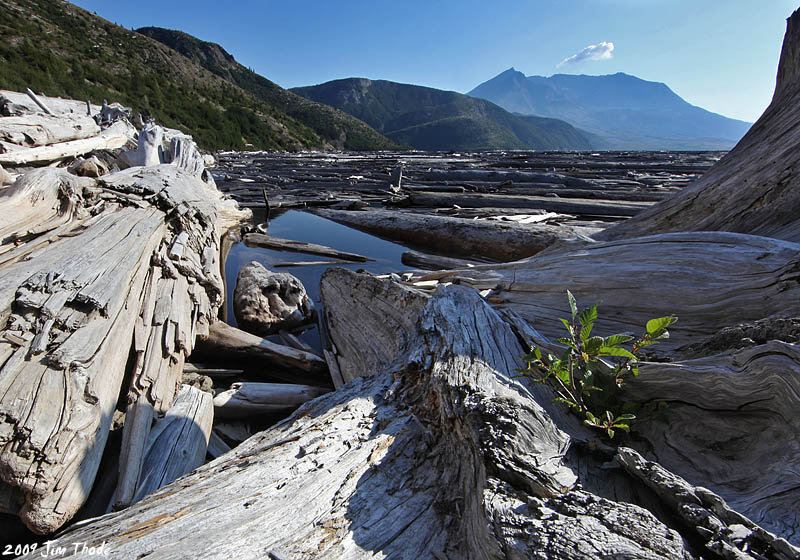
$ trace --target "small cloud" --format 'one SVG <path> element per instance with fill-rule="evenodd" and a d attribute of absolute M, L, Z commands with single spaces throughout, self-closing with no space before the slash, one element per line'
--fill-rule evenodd
<path fill-rule="evenodd" d="M 590 45 L 581 50 L 580 52 L 565 59 L 556 66 L 559 67 L 569 64 L 590 60 L 602 60 L 609 59 L 613 57 L 614 46 L 613 42 L 605 42 L 605 41 L 595 45 Z"/>

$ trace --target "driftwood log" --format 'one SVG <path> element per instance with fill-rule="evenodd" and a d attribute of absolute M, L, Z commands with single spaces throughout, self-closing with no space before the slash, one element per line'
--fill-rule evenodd
<path fill-rule="evenodd" d="M 409 326 L 379 335 L 386 351 L 373 362 L 374 368 L 339 390 L 302 406 L 290 419 L 251 438 L 236 449 L 129 508 L 74 529 L 57 538 L 51 545 L 70 547 L 76 542 L 105 545 L 117 558 L 132 558 L 157 550 L 161 558 L 192 558 L 200 546 L 206 558 L 264 555 L 283 558 L 580 558 L 613 557 L 686 559 L 704 557 L 715 548 L 736 549 L 739 558 L 800 558 L 800 551 L 737 514 L 718 495 L 684 482 L 663 467 L 645 461 L 637 451 L 619 450 L 619 468 L 604 469 L 603 447 L 588 430 L 566 415 L 548 412 L 555 407 L 542 386 L 530 387 L 514 373 L 524 346 L 509 325 L 468 287 L 443 287 L 431 298 L 369 276 L 338 270 L 327 273 L 325 281 L 365 331 L 379 328 L 386 318 L 370 311 L 377 300 L 384 301 L 394 324 Z M 337 302 L 326 307 L 339 347 L 358 347 L 360 340 L 347 340 L 356 329 L 336 327 L 347 322 Z M 677 522 L 673 514 L 689 507 L 704 515 Z M 762 556 L 752 556 L 741 550 L 746 538 Z M 281 529 L 263 532 L 264 525 Z"/>
<path fill-rule="evenodd" d="M 218 252 L 220 229 L 242 217 L 233 204 L 177 162 L 172 164 L 126 170 L 97 179 L 74 177 L 62 169 L 46 168 L 24 172 L 12 187 L 0 193 L 0 208 L 8 218 L 0 227 L 0 471 L 3 512 L 18 514 L 33 531 L 48 534 L 70 519 L 87 499 L 99 465 L 117 400 L 128 390 L 122 385 L 126 372 L 131 375 L 129 418 L 124 431 L 123 455 L 132 461 L 120 463 L 120 484 L 136 488 L 153 413 L 167 411 L 177 391 L 184 357 L 193 349 L 195 336 L 205 330 L 223 299 Z M 68 155 L 64 146 L 112 138 L 130 139 L 131 126 L 120 121 L 95 137 L 21 150 L 13 154 L 40 154 L 25 161 L 43 161 Z M 128 352 L 135 356 L 128 371 Z M 92 147 L 68 152 L 72 156 Z M 57 151 L 42 157 L 43 150 Z"/>
<path fill-rule="evenodd" d="M 363 231 L 455 257 L 479 256 L 504 261 L 515 260 L 533 255 L 558 241 L 580 239 L 582 235 L 579 228 L 540 224 L 523 224 L 476 220 L 383 210 L 349 211 L 325 209 L 313 209 L 315 214 Z"/>

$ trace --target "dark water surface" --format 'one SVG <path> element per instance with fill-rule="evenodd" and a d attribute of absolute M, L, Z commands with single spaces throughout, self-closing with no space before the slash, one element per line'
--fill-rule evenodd
<path fill-rule="evenodd" d="M 320 304 L 319 281 L 324 271 L 331 266 L 343 267 L 354 271 L 361 269 L 377 274 L 400 271 L 406 268 L 401 262 L 401 255 L 407 248 L 303 211 L 290 210 L 270 219 L 267 232 L 270 236 L 324 245 L 343 251 L 359 254 L 376 260 L 363 263 L 285 267 L 275 267 L 275 263 L 334 260 L 327 257 L 259 248 L 250 248 L 241 242 L 234 245 L 229 252 L 225 265 L 227 322 L 236 327 L 236 321 L 233 313 L 232 298 L 238 273 L 248 262 L 255 261 L 274 272 L 287 272 L 297 277 L 303 284 L 309 296 L 318 309 Z M 314 327 L 298 336 L 316 349 L 320 349 L 319 335 Z M 263 209 L 260 214 L 254 208 L 254 219 L 256 223 L 264 221 Z"/>

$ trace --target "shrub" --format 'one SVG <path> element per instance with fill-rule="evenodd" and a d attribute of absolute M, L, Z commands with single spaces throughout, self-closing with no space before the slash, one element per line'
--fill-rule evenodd
<path fill-rule="evenodd" d="M 560 358 L 550 354 L 545 357 L 540 348 L 534 347 L 524 358 L 526 367 L 517 371 L 536 382 L 548 384 L 558 395 L 555 401 L 565 404 L 588 425 L 605 431 L 609 438 L 613 438 L 617 430 L 628 432 L 636 416 L 632 413 L 633 407 L 620 401 L 619 394 L 626 377 L 638 375 L 638 365 L 642 349 L 669 337 L 668 327 L 678 319 L 674 315 L 653 319 L 647 322 L 644 334 L 637 339 L 630 334 L 615 334 L 608 337 L 592 336 L 594 324 L 598 317 L 598 303 L 578 313 L 577 303 L 572 293 L 567 291 L 572 320 L 561 319 L 569 335 L 557 340 L 567 348 Z"/>

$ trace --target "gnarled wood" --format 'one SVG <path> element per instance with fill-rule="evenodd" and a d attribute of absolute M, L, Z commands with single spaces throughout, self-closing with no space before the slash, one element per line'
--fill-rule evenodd
<path fill-rule="evenodd" d="M 40 146 L 92 137 L 100 134 L 100 128 L 91 116 L 83 115 L 63 115 L 59 116 L 43 115 L 28 115 L 23 117 L 0 117 L 0 140 L 23 146 Z"/>
<path fill-rule="evenodd" d="M 228 390 L 218 393 L 214 398 L 214 406 L 217 417 L 252 418 L 260 414 L 279 412 L 289 412 L 296 409 L 305 402 L 329 392 L 329 388 L 306 385 L 300 385 L 277 383 L 239 382 L 232 385 Z"/>
<path fill-rule="evenodd" d="M 259 247 L 278 250 L 311 254 L 356 262 L 366 262 L 373 259 L 356 254 L 341 251 L 328 247 L 316 244 L 284 239 L 256 233 L 249 233 L 244 236 L 243 240 L 246 245 L 253 247 Z"/>

